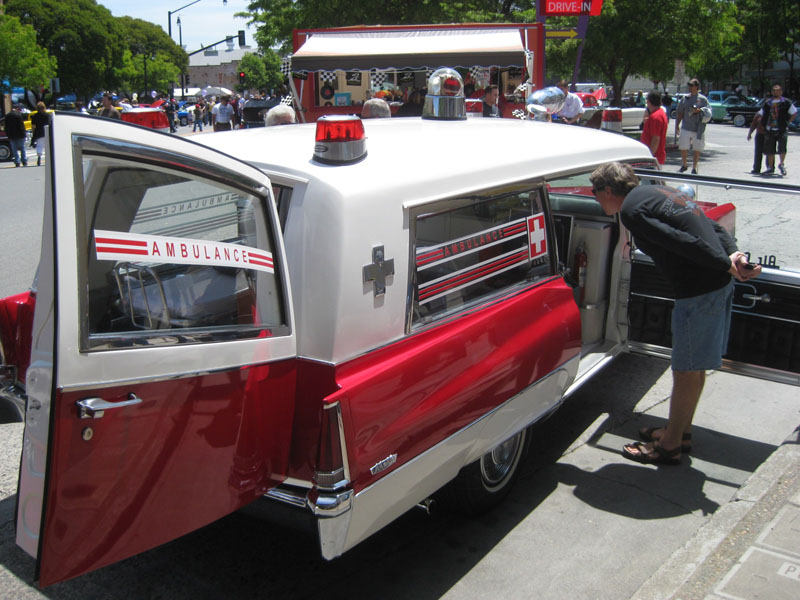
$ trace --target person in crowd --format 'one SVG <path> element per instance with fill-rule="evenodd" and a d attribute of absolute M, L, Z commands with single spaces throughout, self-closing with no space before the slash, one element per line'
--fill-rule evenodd
<path fill-rule="evenodd" d="M 37 166 L 41 166 L 42 157 L 44 153 L 44 146 L 46 129 L 51 123 L 51 115 L 48 113 L 44 102 L 41 101 L 37 102 L 37 112 L 31 116 L 31 121 L 33 129 L 32 134 L 32 142 L 35 147 L 37 154 Z"/>
<path fill-rule="evenodd" d="M 667 117 L 668 121 L 670 117 L 671 109 L 673 103 L 673 99 L 669 93 L 665 91 L 665 92 L 662 98 L 662 106 L 664 107 Z"/>
<path fill-rule="evenodd" d="M 482 101 L 483 110 L 482 111 L 484 117 L 501 117 L 498 104 L 499 94 L 498 86 L 493 84 L 487 86 L 484 91 L 484 95 Z"/>
<path fill-rule="evenodd" d="M 133 109 L 133 107 L 130 103 L 127 97 L 122 97 L 119 102 L 119 106 L 121 107 L 123 112 L 125 112 L 129 111 Z"/>
<path fill-rule="evenodd" d="M 665 112 L 661 107 L 661 95 L 656 91 L 650 91 L 646 98 L 646 115 L 641 135 L 640 141 L 648 147 L 651 153 L 662 166 L 665 162 L 666 158 L 666 142 L 668 122 Z"/>
<path fill-rule="evenodd" d="M 400 117 L 421 116 L 423 108 L 423 96 L 419 89 L 412 89 L 405 103 L 400 106 L 395 114 L 395 117 Z"/>
<path fill-rule="evenodd" d="M 198 101 L 195 105 L 192 112 L 193 112 L 194 119 L 192 131 L 194 132 L 198 130 L 198 128 L 201 133 L 203 131 L 204 111 L 204 105 L 202 101 Z"/>
<path fill-rule="evenodd" d="M 565 123 L 570 124 L 577 124 L 580 118 L 585 113 L 582 100 L 575 94 L 569 91 L 569 85 L 567 81 L 562 79 L 556 86 L 565 94 L 565 101 L 562 107 L 555 115 Z"/>
<path fill-rule="evenodd" d="M 296 113 L 292 107 L 282 104 L 278 104 L 269 110 L 265 118 L 265 122 L 266 126 L 272 126 L 289 124 L 293 124 L 297 122 Z"/>
<path fill-rule="evenodd" d="M 762 267 L 749 264 L 746 255 L 737 249 L 735 241 L 722 226 L 708 218 L 687 193 L 667 186 L 641 185 L 630 165 L 612 162 L 601 165 L 590 176 L 593 194 L 605 213 L 609 215 L 620 214 L 621 221 L 633 236 L 636 245 L 649 255 L 672 285 L 676 296 L 671 319 L 673 347 L 671 360 L 673 383 L 668 421 L 665 427 L 643 429 L 638 433 L 646 441 L 626 444 L 622 453 L 625 458 L 641 463 L 673 465 L 680 464 L 682 451 L 689 451 L 692 419 L 704 386 L 706 371 L 719 368 L 726 350 L 733 295 L 733 277 L 743 282 L 759 274 Z"/>
<path fill-rule="evenodd" d="M 698 79 L 694 78 L 688 82 L 689 94 L 680 101 L 676 112 L 675 133 L 681 154 L 682 164 L 678 172 L 685 172 L 688 168 L 687 162 L 689 150 L 693 152 L 693 163 L 692 174 L 697 174 L 700 156 L 705 144 L 705 132 L 706 124 L 711 120 L 711 111 L 707 98 L 699 93 L 700 83 Z"/>
<path fill-rule="evenodd" d="M 102 108 L 97 112 L 98 116 L 106 118 L 117 119 L 121 119 L 119 111 L 115 107 L 111 95 L 107 93 L 103 94 L 101 101 L 102 103 Z"/>
<path fill-rule="evenodd" d="M 173 99 L 168 98 L 163 105 L 163 109 L 166 114 L 170 129 L 170 133 L 174 133 L 177 131 L 176 122 L 176 106 Z"/>
<path fill-rule="evenodd" d="M 389 118 L 392 116 L 390 106 L 385 100 L 378 98 L 373 98 L 366 101 L 363 105 L 361 113 L 361 119 L 378 118 Z"/>
<path fill-rule="evenodd" d="M 761 117 L 761 122 L 764 128 L 764 153 L 766 157 L 767 167 L 763 174 L 770 175 L 775 172 L 775 154 L 780 155 L 780 162 L 778 166 L 781 175 L 786 175 L 785 160 L 787 148 L 788 126 L 798 109 L 789 100 L 783 97 L 783 87 L 776 82 L 771 89 L 772 97 L 766 101 L 758 113 Z"/>
<path fill-rule="evenodd" d="M 230 97 L 226 95 L 221 98 L 220 103 L 216 104 L 212 110 L 212 114 L 213 128 L 215 132 L 231 130 L 233 124 L 234 110 L 230 103 Z"/>
<path fill-rule="evenodd" d="M 26 136 L 26 129 L 24 123 L 24 118 L 21 112 L 22 108 L 22 104 L 15 104 L 10 111 L 6 114 L 4 124 L 5 132 L 10 144 L 12 153 L 12 157 L 16 167 L 23 166 L 27 166 L 27 158 L 25 146 Z"/>
<path fill-rule="evenodd" d="M 760 174 L 763 160 L 764 142 L 764 129 L 761 123 L 761 114 L 756 112 L 747 135 L 747 139 L 749 142 L 755 130 L 755 133 L 753 166 L 750 174 Z"/>
<path fill-rule="evenodd" d="M 88 110 L 87 110 L 83 101 L 79 99 L 77 99 L 75 105 L 75 112 L 81 113 L 84 114 L 88 114 Z"/>

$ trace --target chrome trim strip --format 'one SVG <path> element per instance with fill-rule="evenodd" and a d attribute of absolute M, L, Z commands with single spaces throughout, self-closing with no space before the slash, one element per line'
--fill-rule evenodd
<path fill-rule="evenodd" d="M 772 381 L 791 385 L 800 386 L 800 374 L 757 365 L 753 365 L 727 359 L 723 359 L 720 371 Z M 671 349 L 660 346 L 638 342 L 629 342 L 628 346 L 630 351 L 668 360 L 671 358 Z"/>
<path fill-rule="evenodd" d="M 564 393 L 563 398 L 566 399 L 586 383 L 594 377 L 594 375 L 607 366 L 607 365 L 624 351 L 624 345 L 617 344 L 600 360 L 571 384 Z"/>
<path fill-rule="evenodd" d="M 756 191 L 767 191 L 776 193 L 795 194 L 800 194 L 800 186 L 780 183 L 762 182 L 757 183 L 748 181 L 728 178 L 683 174 L 673 174 L 658 170 L 634 168 L 634 172 L 641 177 L 648 177 L 668 181 L 692 182 L 729 189 L 738 189 Z"/>
<path fill-rule="evenodd" d="M 645 294 L 637 292 L 630 292 L 630 296 L 635 296 L 645 298 L 657 299 L 663 301 L 670 302 L 674 303 L 675 299 L 674 298 L 664 297 L 659 296 L 650 294 Z"/>
<path fill-rule="evenodd" d="M 307 508 L 307 495 L 299 493 L 300 492 L 279 487 L 268 490 L 265 495 L 267 498 L 302 509 Z"/>

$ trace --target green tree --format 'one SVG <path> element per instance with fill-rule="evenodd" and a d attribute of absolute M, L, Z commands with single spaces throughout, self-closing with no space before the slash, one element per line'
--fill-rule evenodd
<path fill-rule="evenodd" d="M 114 67 L 121 64 L 124 47 L 121 30 L 111 13 L 104 7 L 98 6 L 94 0 L 7 0 L 5 13 L 18 17 L 22 23 L 32 26 L 38 35 L 39 42 L 58 62 L 58 70 L 62 91 L 71 91 L 85 97 L 99 90 L 111 88 L 116 84 Z"/>
<path fill-rule="evenodd" d="M 125 16 L 117 19 L 117 23 L 121 30 L 126 45 L 121 62 L 115 69 L 115 75 L 120 89 L 142 93 L 155 89 L 173 89 L 174 85 L 179 83 L 181 73 L 186 71 L 188 64 L 188 55 L 167 34 L 161 27 L 150 22 Z"/>
<path fill-rule="evenodd" d="M 742 30 L 735 24 L 736 12 L 731 1 L 725 0 L 686 0 L 664 3 L 644 3 L 639 0 L 605 0 L 601 15 L 591 20 L 583 53 L 583 66 L 589 70 L 601 74 L 614 90 L 615 103 L 620 101 L 625 81 L 631 75 L 649 76 L 656 79 L 666 79 L 666 73 L 672 73 L 675 59 L 684 59 L 695 69 L 701 68 L 716 49 L 733 46 Z"/>
<path fill-rule="evenodd" d="M 31 26 L 21 24 L 17 17 L 0 14 L 0 94 L 10 92 L 5 83 L 8 82 L 9 86 L 19 86 L 35 90 L 47 85 L 50 79 L 55 76 L 57 64 L 56 59 L 50 56 L 45 49 L 37 45 L 36 34 Z"/>

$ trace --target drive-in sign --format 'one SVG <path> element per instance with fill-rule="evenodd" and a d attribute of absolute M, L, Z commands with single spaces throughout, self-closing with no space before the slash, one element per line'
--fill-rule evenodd
<path fill-rule="evenodd" d="M 600 16 L 603 0 L 539 0 L 539 11 L 542 16 L 579 16 L 583 15 L 594 16 Z"/>

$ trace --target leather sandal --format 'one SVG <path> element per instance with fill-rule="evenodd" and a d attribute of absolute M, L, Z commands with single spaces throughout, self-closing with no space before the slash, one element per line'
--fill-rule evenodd
<path fill-rule="evenodd" d="M 660 441 L 657 440 L 652 443 L 652 450 L 648 451 L 643 442 L 634 442 L 624 446 L 622 452 L 623 457 L 641 464 L 672 465 L 681 465 L 681 448 L 677 447 L 671 450 L 666 450 L 661 446 Z M 631 452 L 630 449 L 634 449 L 638 452 Z"/>
<path fill-rule="evenodd" d="M 651 427 L 647 428 L 641 428 L 638 433 L 640 439 L 646 442 L 652 442 L 659 438 L 654 438 L 653 435 L 654 431 L 665 429 L 662 427 Z M 692 447 L 692 433 L 684 433 L 682 436 L 681 451 L 686 454 L 691 453 Z"/>

